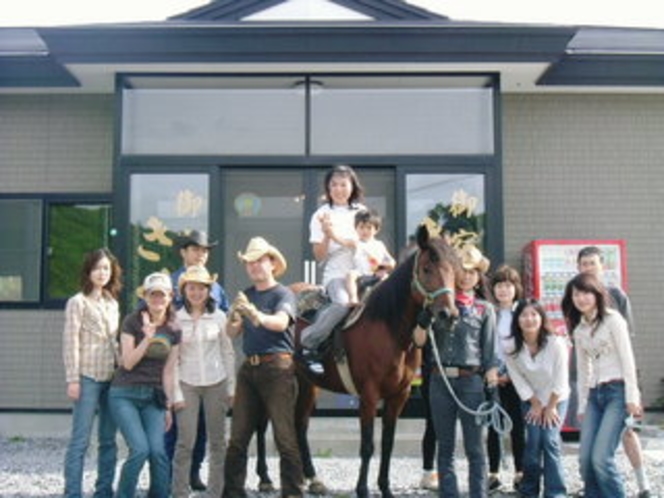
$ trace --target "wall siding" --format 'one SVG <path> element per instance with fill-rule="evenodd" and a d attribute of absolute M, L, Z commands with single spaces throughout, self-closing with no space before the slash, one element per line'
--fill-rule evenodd
<path fill-rule="evenodd" d="M 110 192 L 112 188 L 113 120 L 112 96 L 91 95 L 79 96 L 54 94 L 50 95 L 0 96 L 0 193 L 37 193 L 52 192 L 77 193 L 81 192 L 90 193 Z"/>
<path fill-rule="evenodd" d="M 663 320 L 659 283 L 664 281 L 662 258 L 664 243 L 660 220 L 661 200 L 664 196 L 664 96 L 658 95 L 505 95 L 503 109 L 505 220 L 505 252 L 507 262 L 520 268 L 522 247 L 531 240 L 539 238 L 621 238 L 627 240 L 629 287 L 638 327 L 635 348 L 647 405 L 663 395 L 661 357 L 663 349 L 659 327 Z M 61 192 L 111 192 L 113 112 L 111 96 L 45 96 L 0 96 L 0 193 Z M 0 408 L 68 408 L 64 387 L 64 375 L 61 357 L 62 311 L 0 310 Z"/>
<path fill-rule="evenodd" d="M 661 379 L 664 375 L 661 356 L 664 351 L 660 329 L 663 322 L 660 285 L 664 280 L 662 216 L 661 211 L 664 186 L 664 95 L 550 95 L 504 96 L 503 136 L 504 146 L 505 251 L 508 263 L 521 267 L 521 249 L 532 239 L 614 238 L 626 240 L 629 294 L 633 303 L 637 330 L 634 345 L 646 405 L 664 395 Z"/>

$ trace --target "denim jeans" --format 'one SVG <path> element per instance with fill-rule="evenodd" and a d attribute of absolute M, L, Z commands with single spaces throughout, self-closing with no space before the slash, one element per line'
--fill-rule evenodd
<path fill-rule="evenodd" d="M 80 397 L 74 404 L 71 437 L 66 452 L 64 469 L 65 487 L 64 496 L 69 497 L 82 497 L 82 482 L 85 456 L 89 445 L 95 414 L 98 413 L 98 445 L 97 476 L 94 497 L 113 498 L 113 484 L 117 459 L 116 433 L 117 429 L 109 408 L 108 397 L 110 382 L 99 382 L 83 375 L 80 379 Z"/>
<path fill-rule="evenodd" d="M 580 457 L 580 469 L 586 498 L 622 498 L 626 496 L 623 482 L 615 461 L 615 454 L 620 442 L 625 423 L 626 415 L 625 387 L 623 382 L 613 382 L 600 385 L 589 390 L 588 401 L 581 428 Z"/>
<path fill-rule="evenodd" d="M 280 479 L 282 497 L 302 496 L 303 473 L 294 420 L 297 389 L 293 358 L 275 358 L 274 360 L 253 366 L 246 362 L 241 367 L 238 373 L 231 428 L 231 435 L 224 468 L 225 484 L 223 495 L 226 498 L 243 498 L 247 496 L 245 489 L 248 457 L 247 448 L 259 422 L 267 415 L 272 425 L 274 437 L 280 458 Z"/>
<path fill-rule="evenodd" d="M 487 470 L 484 436 L 484 427 L 476 423 L 475 417 L 460 409 L 451 395 L 439 373 L 433 373 L 430 379 L 430 406 L 438 442 L 439 497 L 458 498 L 459 491 L 454 462 L 457 419 L 461 421 L 465 454 L 469 464 L 468 486 L 470 498 L 484 498 L 488 495 Z M 451 378 L 450 383 L 456 395 L 463 404 L 470 409 L 477 409 L 484 400 L 483 378 L 478 374 L 467 377 Z"/>
<path fill-rule="evenodd" d="M 155 388 L 147 386 L 113 386 L 110 390 L 109 398 L 111 411 L 119 429 L 127 443 L 129 454 L 122 467 L 116 498 L 131 498 L 135 496 L 140 473 L 145 463 L 149 458 L 150 468 L 150 487 L 149 494 L 150 498 L 168 498 L 170 494 L 170 464 L 164 447 L 165 411 L 155 402 Z"/>
<path fill-rule="evenodd" d="M 561 425 L 554 427 L 544 427 L 536 424 L 526 423 L 526 446 L 524 452 L 524 472 L 523 479 L 519 487 L 521 494 L 526 497 L 540 497 L 540 483 L 542 476 L 544 481 L 544 498 L 563 498 L 567 495 L 561 451 L 562 444 L 560 435 Z M 568 401 L 564 400 L 558 403 L 557 407 L 560 418 L 564 421 L 567 410 Z M 530 410 L 530 402 L 525 402 L 522 406 L 523 416 Z"/>

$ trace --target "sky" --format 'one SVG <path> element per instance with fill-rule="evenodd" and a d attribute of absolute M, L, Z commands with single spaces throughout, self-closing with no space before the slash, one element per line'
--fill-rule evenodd
<path fill-rule="evenodd" d="M 410 0 L 411 3 L 459 21 L 487 21 L 491 22 L 632 27 L 655 28 L 664 29 L 664 2 L 653 0 L 609 1 L 593 0 Z M 206 0 L 4 0 L 0 13 L 0 27 L 30 27 L 124 22 L 159 21 L 205 4 Z"/>

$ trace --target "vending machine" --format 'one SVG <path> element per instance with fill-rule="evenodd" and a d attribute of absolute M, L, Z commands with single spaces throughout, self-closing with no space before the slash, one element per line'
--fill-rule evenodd
<path fill-rule="evenodd" d="M 606 285 L 618 286 L 627 292 L 626 255 L 626 245 L 624 240 L 589 240 L 535 240 L 526 245 L 523 254 L 523 266 L 524 288 L 526 296 L 538 299 L 544 306 L 550 319 L 558 332 L 562 334 L 567 333 L 561 307 L 561 302 L 567 282 L 577 274 L 577 255 L 582 248 L 588 246 L 598 246 L 603 253 L 604 281 Z"/>
<path fill-rule="evenodd" d="M 620 287 L 627 292 L 626 252 L 626 244 L 624 240 L 589 240 L 534 240 L 527 244 L 523 251 L 523 269 L 524 289 L 526 297 L 535 298 L 543 305 L 556 332 L 561 335 L 567 335 L 567 330 L 561 307 L 561 303 L 567 283 L 577 274 L 577 256 L 579 251 L 586 246 L 597 246 L 603 252 L 604 284 Z M 572 433 L 578 432 L 576 385 L 576 374 L 574 357 L 572 355 L 570 369 L 570 381 L 572 392 L 563 432 Z"/>

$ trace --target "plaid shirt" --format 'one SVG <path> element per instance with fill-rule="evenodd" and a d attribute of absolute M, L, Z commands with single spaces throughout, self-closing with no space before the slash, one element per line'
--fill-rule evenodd
<path fill-rule="evenodd" d="M 79 292 L 68 300 L 65 311 L 65 323 L 63 341 L 63 356 L 67 383 L 80 381 L 80 376 L 89 377 L 97 381 L 109 381 L 112 377 L 115 370 L 118 351 L 119 306 L 117 301 L 107 296 L 97 302 L 90 299 Z"/>

